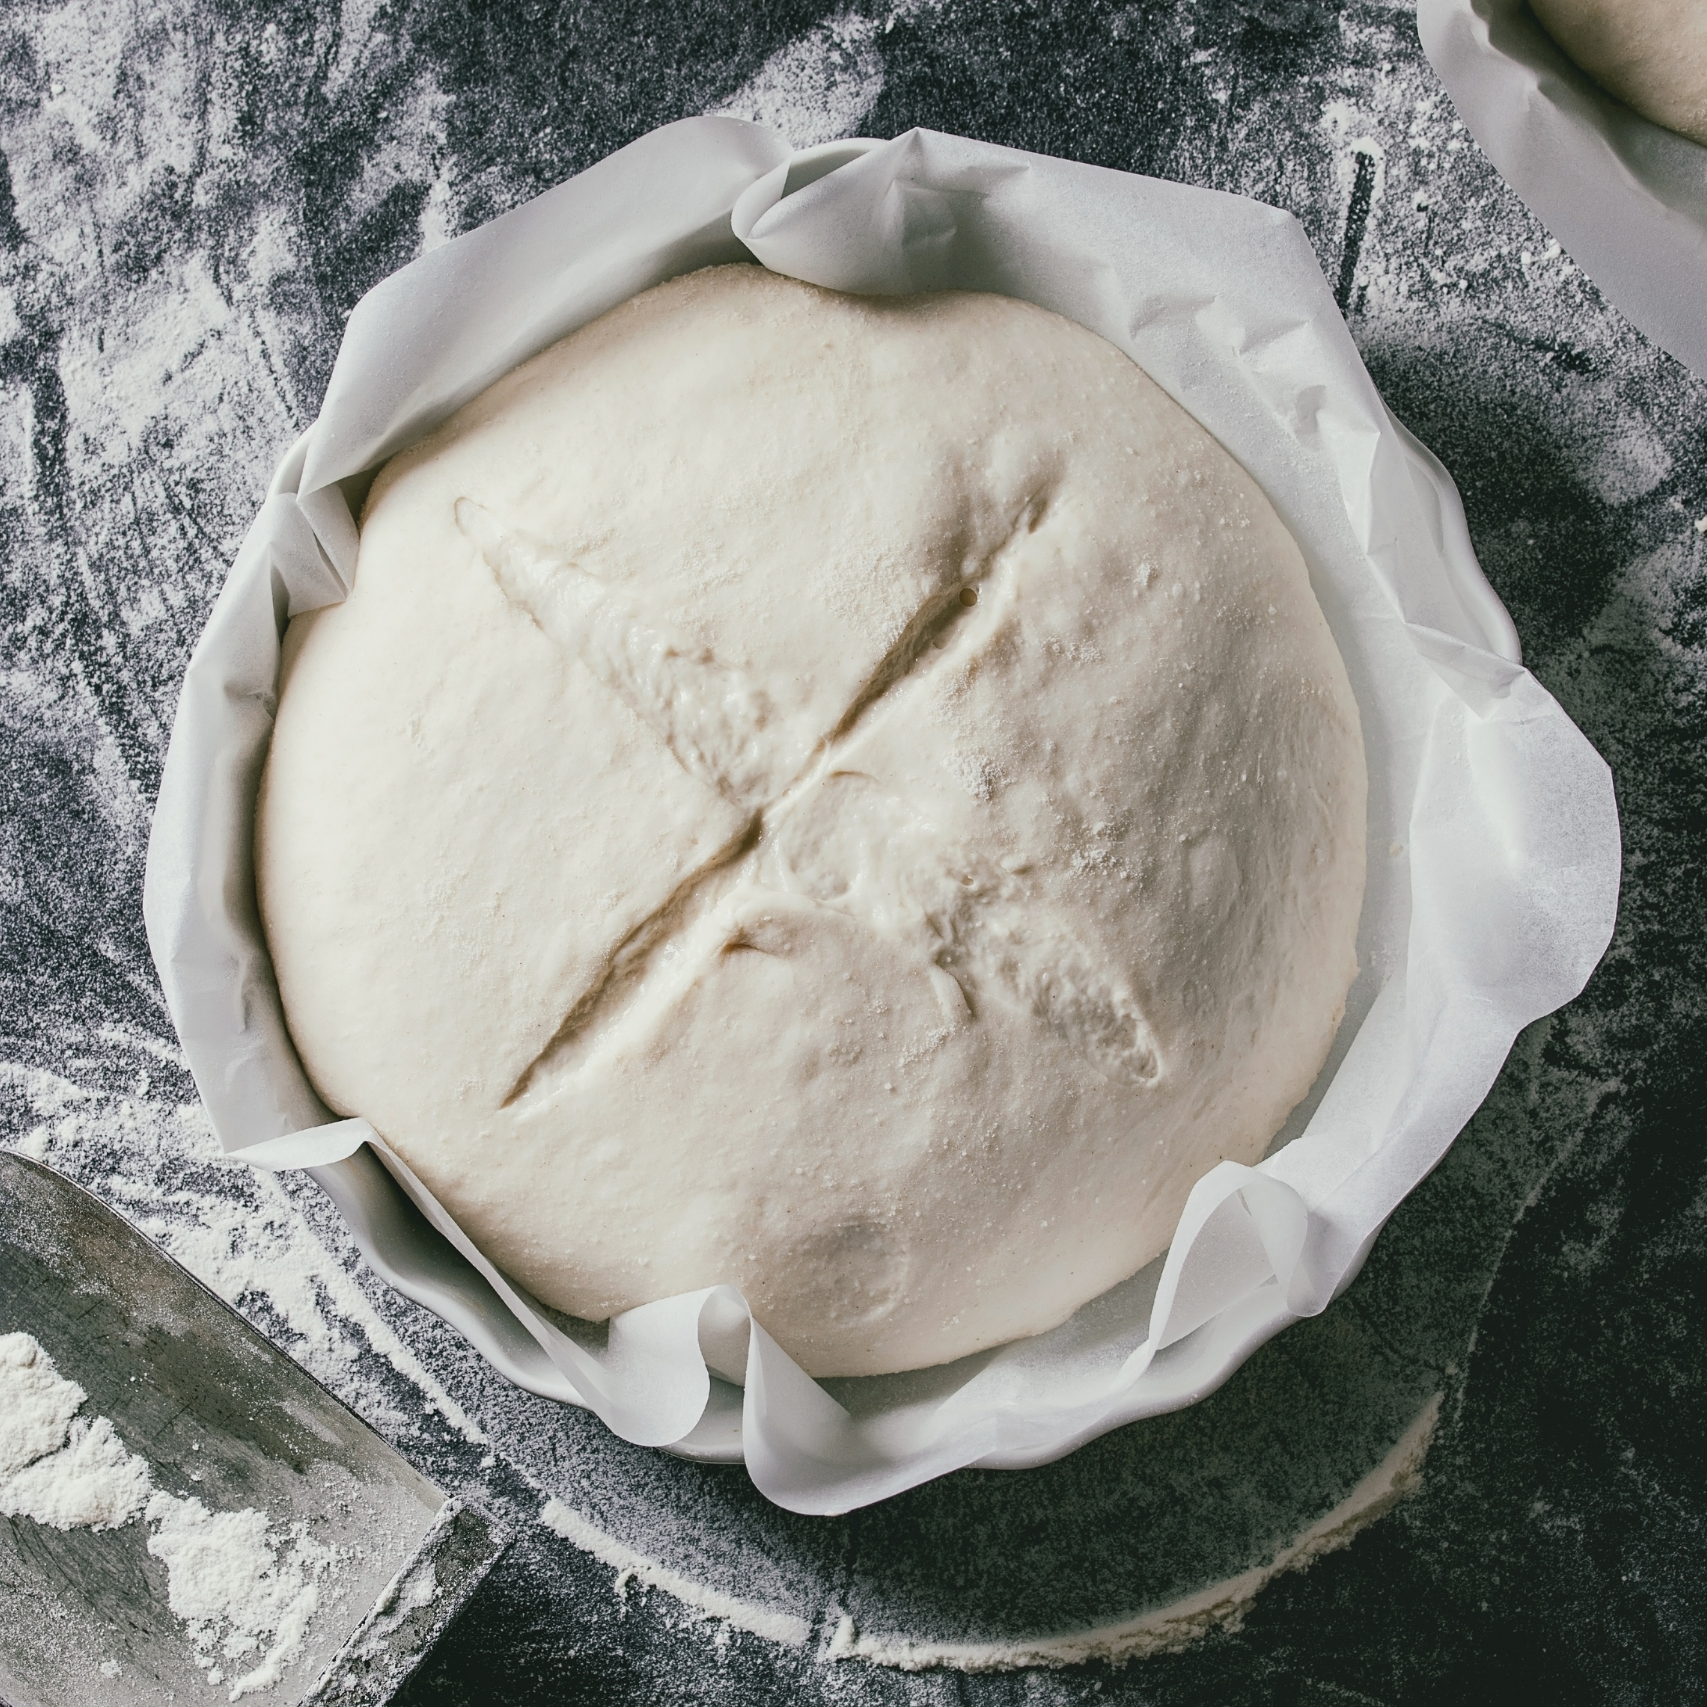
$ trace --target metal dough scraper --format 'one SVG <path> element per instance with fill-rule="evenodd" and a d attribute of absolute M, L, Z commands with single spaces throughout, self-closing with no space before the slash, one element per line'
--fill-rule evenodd
<path fill-rule="evenodd" d="M 210 1512 L 260 1511 L 287 1546 L 295 1526 L 332 1553 L 300 1650 L 275 1684 L 244 1696 L 258 1707 L 374 1707 L 390 1699 L 497 1559 L 508 1540 L 483 1512 L 447 1498 L 329 1392 L 97 1199 L 43 1165 L 0 1151 L 0 1333 L 26 1331 L 88 1396 L 79 1418 L 108 1417 L 125 1447 L 148 1461 L 156 1489 L 199 1499 Z M 110 1530 L 50 1528 L 25 1516 L 0 1517 L 0 1697 L 11 1707 L 135 1707 L 223 1700 L 261 1655 L 197 1662 L 188 1627 L 168 1605 L 168 1566 L 148 1552 L 149 1527 L 140 1518 Z"/>

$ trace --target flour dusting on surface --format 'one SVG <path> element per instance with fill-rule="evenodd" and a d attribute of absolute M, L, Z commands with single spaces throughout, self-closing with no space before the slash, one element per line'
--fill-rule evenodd
<path fill-rule="evenodd" d="M 807 1620 L 796 1615 L 754 1603 L 697 1582 L 606 1535 L 554 1496 L 539 1513 L 538 1522 L 616 1571 L 615 1592 L 622 1598 L 629 1582 L 636 1581 L 667 1594 L 699 1614 L 748 1631 L 782 1646 L 804 1647 L 812 1630 Z"/>
<path fill-rule="evenodd" d="M 410 1383 L 425 1406 L 474 1443 L 486 1438 L 308 1226 L 279 1179 L 225 1157 L 199 1104 L 166 1103 L 147 1096 L 113 1097 L 84 1089 L 54 1075 L 0 1065 L 0 1088 L 10 1083 L 34 1117 L 13 1147 L 101 1191 L 143 1232 L 230 1304 L 240 1309 L 264 1303 L 263 1326 L 313 1374 L 348 1400 L 358 1396 L 363 1347 L 377 1354 Z M 360 1392 L 368 1410 L 384 1401 L 370 1386 Z M 399 1411 L 394 1426 L 405 1431 L 415 1423 Z"/>
<path fill-rule="evenodd" d="M 798 149 L 856 134 L 883 90 L 883 67 L 875 45 L 879 24 L 858 12 L 847 11 L 833 17 L 771 56 L 755 76 L 717 109 L 721 113 L 767 125 L 782 134 Z"/>

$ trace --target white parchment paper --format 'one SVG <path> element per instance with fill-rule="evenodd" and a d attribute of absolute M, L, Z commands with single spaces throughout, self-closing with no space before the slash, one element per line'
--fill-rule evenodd
<path fill-rule="evenodd" d="M 1707 378 L 1707 147 L 1645 119 L 1604 91 L 1571 61 L 1546 33 L 1525 0 L 1418 0 L 1418 27 L 1422 45 L 1469 130 L 1504 177 L 1601 289 L 1647 336 L 1698 374 Z"/>
<path fill-rule="evenodd" d="M 1609 940 L 1617 895 L 1619 836 L 1608 770 L 1520 660 L 1512 626 L 1478 570 L 1452 481 L 1382 407 L 1296 220 L 1248 200 L 926 132 L 795 155 L 771 132 L 731 119 L 696 119 L 663 128 L 527 205 L 402 269 L 353 312 L 319 420 L 283 464 L 193 655 L 168 755 L 150 850 L 145 902 L 151 945 L 198 1084 L 223 1143 L 261 1165 L 312 1167 L 380 1274 L 457 1326 L 508 1376 L 533 1390 L 590 1407 L 624 1438 L 710 1459 L 743 1459 L 764 1494 L 797 1512 L 844 1512 L 960 1466 L 1019 1467 L 1053 1459 L 1118 1423 L 1192 1403 L 1289 1321 L 1320 1311 L 1351 1281 L 1385 1219 L 1439 1158 L 1489 1089 L 1519 1028 L 1577 993 Z M 524 358 L 636 291 L 689 268 L 752 256 L 774 269 L 836 289 L 895 293 L 959 285 L 1022 296 L 1079 321 L 1124 349 L 1245 463 L 1299 539 L 1360 703 L 1371 772 L 1369 881 L 1348 1018 L 1318 1087 L 1260 1166 L 1221 1165 L 1193 1191 L 1167 1257 L 1044 1335 L 917 1375 L 814 1383 L 783 1353 L 730 1286 L 661 1301 L 616 1318 L 603 1342 L 542 1310 L 487 1261 L 364 1120 L 334 1121 L 309 1086 L 289 1041 L 255 911 L 250 843 L 254 794 L 271 727 L 281 636 L 289 616 L 342 598 L 355 569 L 353 502 L 377 465 Z"/>

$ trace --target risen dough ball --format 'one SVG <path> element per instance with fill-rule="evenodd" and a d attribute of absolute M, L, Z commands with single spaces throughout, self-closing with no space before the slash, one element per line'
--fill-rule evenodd
<path fill-rule="evenodd" d="M 1120 351 L 1063 318 L 997 295 L 852 298 L 741 265 L 679 278 L 628 302 L 518 369 L 381 472 L 366 506 L 353 595 L 293 624 L 256 828 L 259 899 L 293 1037 L 325 1101 L 371 1119 L 491 1257 L 542 1299 L 585 1319 L 726 1281 L 809 1372 L 856 1375 L 930 1365 L 1049 1327 L 1162 1251 L 1191 1184 L 1223 1156 L 1254 1161 L 1322 1066 L 1352 975 L 1364 873 L 1365 779 L 1357 707 L 1295 544 L 1247 474 Z"/>
<path fill-rule="evenodd" d="M 1532 8 L 1547 31 L 1572 60 L 1612 94 L 1651 121 L 1707 145 L 1707 0 L 1531 0 Z"/>

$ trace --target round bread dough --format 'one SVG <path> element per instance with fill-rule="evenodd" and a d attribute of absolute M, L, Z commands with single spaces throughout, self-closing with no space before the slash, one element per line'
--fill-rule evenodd
<path fill-rule="evenodd" d="M 929 1366 L 1050 1327 L 1164 1250 L 1191 1184 L 1222 1158 L 1254 1161 L 1321 1069 L 1351 982 L 1365 867 L 1366 778 L 1356 703 L 1295 543 L 1245 470 L 1113 345 L 1040 307 L 990 294 L 851 297 L 739 265 L 683 276 L 632 299 L 511 373 L 382 470 L 367 501 L 350 598 L 292 622 L 255 830 L 258 897 L 292 1035 L 324 1101 L 375 1124 L 488 1256 L 549 1304 L 588 1320 L 726 1281 L 809 1373 L 851 1376 Z"/>
<path fill-rule="evenodd" d="M 1571 59 L 1605 89 L 1649 120 L 1707 146 L 1707 0 L 1531 0 L 1532 8 L 1546 30 Z"/>

